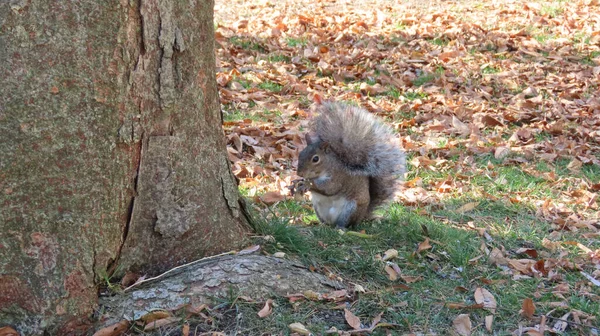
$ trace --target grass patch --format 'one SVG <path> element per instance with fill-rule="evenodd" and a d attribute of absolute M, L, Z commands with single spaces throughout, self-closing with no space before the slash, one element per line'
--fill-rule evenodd
<path fill-rule="evenodd" d="M 240 47 L 244 49 L 249 49 L 263 52 L 267 50 L 258 43 L 247 38 L 236 36 L 234 36 L 229 39 L 230 43 L 236 46 Z"/>
<path fill-rule="evenodd" d="M 299 38 L 289 37 L 287 38 L 286 39 L 286 44 L 291 47 L 305 47 L 308 43 L 307 39 L 305 38 Z"/>
<path fill-rule="evenodd" d="M 440 47 L 444 47 L 444 46 L 448 45 L 449 41 L 447 39 L 443 38 L 440 38 L 438 37 L 431 40 L 429 41 L 433 44 Z"/>
<path fill-rule="evenodd" d="M 550 5 L 542 5 L 540 12 L 543 15 L 549 16 L 550 18 L 554 18 L 562 14 L 564 10 L 565 9 L 561 8 L 559 4 L 554 4 Z"/>
<path fill-rule="evenodd" d="M 261 83 L 257 86 L 261 89 L 266 90 L 273 92 L 279 92 L 282 90 L 283 86 L 277 83 L 269 81 L 266 81 Z"/>
<path fill-rule="evenodd" d="M 500 68 L 495 67 L 487 65 L 481 70 L 482 74 L 495 74 L 500 72 L 501 71 Z"/>
<path fill-rule="evenodd" d="M 422 86 L 436 79 L 436 75 L 431 73 L 423 73 L 414 80 L 413 81 L 413 85 L 418 86 Z"/>
<path fill-rule="evenodd" d="M 267 59 L 270 63 L 289 63 L 290 61 L 290 57 L 284 55 L 278 54 L 270 54 Z"/>
<path fill-rule="evenodd" d="M 412 91 L 408 91 L 403 94 L 403 97 L 410 101 L 412 101 L 418 99 L 424 99 L 428 97 L 427 93 L 423 92 Z"/>

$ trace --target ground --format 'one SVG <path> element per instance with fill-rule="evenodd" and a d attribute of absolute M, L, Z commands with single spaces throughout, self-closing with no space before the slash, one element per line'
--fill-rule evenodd
<path fill-rule="evenodd" d="M 600 188 L 600 10 L 599 1 L 385 1 L 215 1 L 217 73 L 230 158 L 241 188 L 259 222 L 259 235 L 266 253 L 284 252 L 313 270 L 348 283 L 348 295 L 338 300 L 326 300 L 311 294 L 301 298 L 274 297 L 272 312 L 261 318 L 257 315 L 265 303 L 239 299 L 235 294 L 204 315 L 187 320 L 197 330 L 249 335 L 293 333 L 289 325 L 298 321 L 316 335 L 335 329 L 349 331 L 356 316 L 366 329 L 377 316 L 382 317 L 372 334 L 532 334 L 555 333 L 597 335 L 600 322 L 600 231 L 598 192 Z M 399 133 L 410 160 L 405 188 L 394 204 L 379 211 L 379 218 L 364 223 L 353 233 L 343 233 L 318 224 L 308 199 L 290 197 L 287 187 L 295 177 L 295 158 L 304 145 L 302 135 L 310 118 L 315 94 L 325 99 L 350 101 L 382 117 Z M 387 250 L 392 259 L 382 261 Z M 182 327 L 170 329 L 176 335 Z"/>

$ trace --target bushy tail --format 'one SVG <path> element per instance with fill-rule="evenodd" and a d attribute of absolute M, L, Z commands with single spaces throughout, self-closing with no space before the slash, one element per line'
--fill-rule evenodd
<path fill-rule="evenodd" d="M 320 114 L 314 119 L 310 129 L 316 133 L 321 140 L 328 144 L 330 149 L 351 174 L 378 177 L 403 173 L 405 169 L 405 157 L 400 145 L 391 128 L 382 121 L 363 109 L 343 103 L 335 102 L 324 102 L 319 108 Z"/>
<path fill-rule="evenodd" d="M 405 163 L 402 163 L 402 169 L 395 174 L 381 176 L 369 177 L 369 186 L 370 202 L 368 212 L 370 213 L 378 207 L 384 205 L 392 200 L 394 195 L 400 188 L 405 170 Z M 405 162 L 405 156 L 402 152 L 401 158 L 402 162 Z"/>

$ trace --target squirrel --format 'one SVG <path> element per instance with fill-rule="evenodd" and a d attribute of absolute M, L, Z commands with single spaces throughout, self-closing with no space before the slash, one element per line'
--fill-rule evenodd
<path fill-rule="evenodd" d="M 322 102 L 316 110 L 320 113 L 309 123 L 309 131 L 305 136 L 307 146 L 299 153 L 297 174 L 304 179 L 294 181 L 291 193 L 310 191 L 314 209 L 320 222 L 342 229 L 355 226 L 372 213 L 374 209 L 390 200 L 398 189 L 406 168 L 406 159 L 405 154 L 391 128 L 378 118 L 361 108 L 339 102 Z"/>

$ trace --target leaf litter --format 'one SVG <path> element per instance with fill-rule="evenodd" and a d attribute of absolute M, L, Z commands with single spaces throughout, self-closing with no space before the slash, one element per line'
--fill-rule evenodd
<path fill-rule="evenodd" d="M 297 154 L 306 145 L 303 134 L 313 113 L 312 97 L 349 101 L 383 117 L 396 129 L 409 156 L 411 173 L 397 201 L 408 207 L 441 206 L 445 200 L 464 193 L 512 204 L 525 204 L 534 208 L 536 217 L 551 226 L 542 243 L 545 251 L 526 246 L 508 251 L 492 238 L 493 229 L 454 223 L 463 228 L 477 230 L 482 238 L 481 255 L 469 261 L 474 265 L 488 261 L 514 280 L 542 278 L 555 285 L 556 306 L 560 308 L 574 290 L 592 299 L 600 280 L 600 250 L 585 245 L 600 237 L 599 203 L 600 177 L 600 7 L 597 0 L 565 2 L 508 0 L 497 2 L 434 1 L 425 6 L 417 1 L 398 2 L 370 1 L 359 4 L 342 0 L 289 2 L 264 0 L 251 2 L 237 1 L 216 1 L 217 79 L 222 106 L 229 159 L 242 189 L 257 202 L 253 206 L 270 208 L 267 216 L 279 215 L 273 206 L 291 199 L 289 188 L 296 177 Z M 498 173 L 499 169 L 514 166 L 545 183 L 551 194 L 541 194 L 533 189 L 512 191 L 509 178 Z M 573 311 L 563 314 L 552 326 L 538 325 L 535 330 L 560 331 L 570 325 L 598 320 Z M 480 286 L 475 293 L 476 303 L 452 303 L 459 309 L 466 307 L 495 311 L 497 304 L 492 293 Z M 522 314 L 533 321 L 542 310 L 550 307 L 528 298 L 523 301 Z M 402 275 L 397 263 L 387 262 L 381 272 L 392 281 L 400 279 L 415 281 L 419 277 Z M 432 260 L 442 258 L 427 239 L 419 244 L 413 256 Z M 453 209 L 463 217 L 474 216 L 482 204 L 467 201 Z M 491 193 L 470 182 L 475 176 L 486 176 L 498 187 Z M 470 316 L 464 314 L 455 320 L 455 330 L 462 335 L 470 333 Z M 565 291 L 565 272 L 579 272 L 582 282 Z M 479 323 L 492 330 L 492 314 Z M 422 173 L 441 173 L 424 181 Z M 387 251 L 384 260 L 397 258 L 397 254 Z M 476 164 L 476 158 L 487 157 L 487 164 Z M 311 209 L 306 199 L 300 199 L 304 209 Z M 542 162 L 554 170 L 539 169 Z M 544 318 L 552 318 L 546 309 Z"/>

